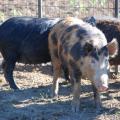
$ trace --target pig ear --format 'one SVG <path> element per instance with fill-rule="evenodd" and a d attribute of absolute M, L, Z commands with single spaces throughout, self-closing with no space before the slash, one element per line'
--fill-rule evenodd
<path fill-rule="evenodd" d="M 107 44 L 108 49 L 110 57 L 113 58 L 118 54 L 118 52 L 119 48 L 117 39 L 114 38 L 111 42 Z"/>
<path fill-rule="evenodd" d="M 83 22 L 84 21 L 92 25 L 92 26 L 96 26 L 96 21 L 95 17 L 92 16 L 90 17 L 83 18 Z"/>

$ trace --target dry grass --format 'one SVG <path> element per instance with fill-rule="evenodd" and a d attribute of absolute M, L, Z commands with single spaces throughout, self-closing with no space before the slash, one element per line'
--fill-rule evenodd
<path fill-rule="evenodd" d="M 104 110 L 98 113 L 95 108 L 93 99 L 93 95 L 91 87 L 90 82 L 86 80 L 82 80 L 81 95 L 81 111 L 78 113 L 72 113 L 71 110 L 71 105 L 70 105 L 72 98 L 71 88 L 69 84 L 60 84 L 60 91 L 58 100 L 50 98 L 50 93 L 52 81 L 52 71 L 51 64 L 37 65 L 34 66 L 32 65 L 17 64 L 16 68 L 14 72 L 14 77 L 17 84 L 20 88 L 22 90 L 18 91 L 12 91 L 6 83 L 3 76 L 2 71 L 0 71 L 0 120 L 120 120 L 120 82 L 118 78 L 118 81 L 110 80 L 110 84 L 109 95 L 108 93 L 103 95 L 102 97 L 103 104 L 105 108 Z M 64 82 L 64 79 L 62 78 L 60 83 Z"/>

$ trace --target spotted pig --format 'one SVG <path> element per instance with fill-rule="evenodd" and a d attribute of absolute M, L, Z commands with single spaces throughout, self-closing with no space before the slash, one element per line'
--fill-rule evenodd
<path fill-rule="evenodd" d="M 96 107 L 99 108 L 101 107 L 101 102 L 99 94 L 103 91 L 106 91 L 108 87 L 108 78 L 109 60 L 109 56 L 113 55 L 116 53 L 109 51 L 111 46 L 112 45 L 116 44 L 116 39 L 114 39 L 108 44 L 106 39 L 103 33 L 95 27 L 94 27 L 87 23 L 83 22 L 83 21 L 76 18 L 68 17 L 57 23 L 51 31 L 49 35 L 49 48 L 54 72 L 53 75 L 52 96 L 58 96 L 59 84 L 59 76 L 60 78 L 62 68 L 66 68 L 68 71 L 73 87 L 73 91 L 72 110 L 75 112 L 79 111 L 80 99 L 79 101 L 80 91 L 80 85 L 81 77 L 84 76 L 91 80 L 93 88 Z"/>

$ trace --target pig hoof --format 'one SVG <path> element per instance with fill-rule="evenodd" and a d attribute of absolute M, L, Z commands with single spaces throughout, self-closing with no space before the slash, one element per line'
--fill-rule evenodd
<path fill-rule="evenodd" d="M 21 90 L 19 88 L 17 89 L 12 90 L 15 92 L 19 92 Z"/>
<path fill-rule="evenodd" d="M 79 108 L 79 106 L 72 106 L 72 112 L 76 112 L 76 113 L 80 111 Z"/>
<path fill-rule="evenodd" d="M 58 98 L 58 94 L 52 93 L 51 96 L 51 98 L 56 98 L 57 99 Z"/>
<path fill-rule="evenodd" d="M 19 89 L 16 85 L 12 86 L 14 85 L 10 86 L 10 88 L 14 90 L 18 90 Z"/>
<path fill-rule="evenodd" d="M 53 96 L 51 97 L 53 101 L 58 101 L 59 100 L 59 96 L 55 96 L 51 95 Z"/>
<path fill-rule="evenodd" d="M 21 90 L 17 87 L 18 88 L 10 88 L 14 91 L 18 91 Z"/>
<path fill-rule="evenodd" d="M 77 113 L 78 111 L 79 113 L 80 109 L 79 103 L 75 103 L 77 104 L 72 104 L 72 111 Z"/>
<path fill-rule="evenodd" d="M 103 107 L 97 107 L 96 110 L 97 115 L 98 114 L 103 112 Z"/>

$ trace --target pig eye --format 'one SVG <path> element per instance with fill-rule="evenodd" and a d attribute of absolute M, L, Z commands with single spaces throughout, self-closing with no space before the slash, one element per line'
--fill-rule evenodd
<path fill-rule="evenodd" d="M 87 53 L 91 52 L 93 49 L 93 45 L 89 43 L 86 43 L 84 47 L 84 49 L 86 52 Z"/>

